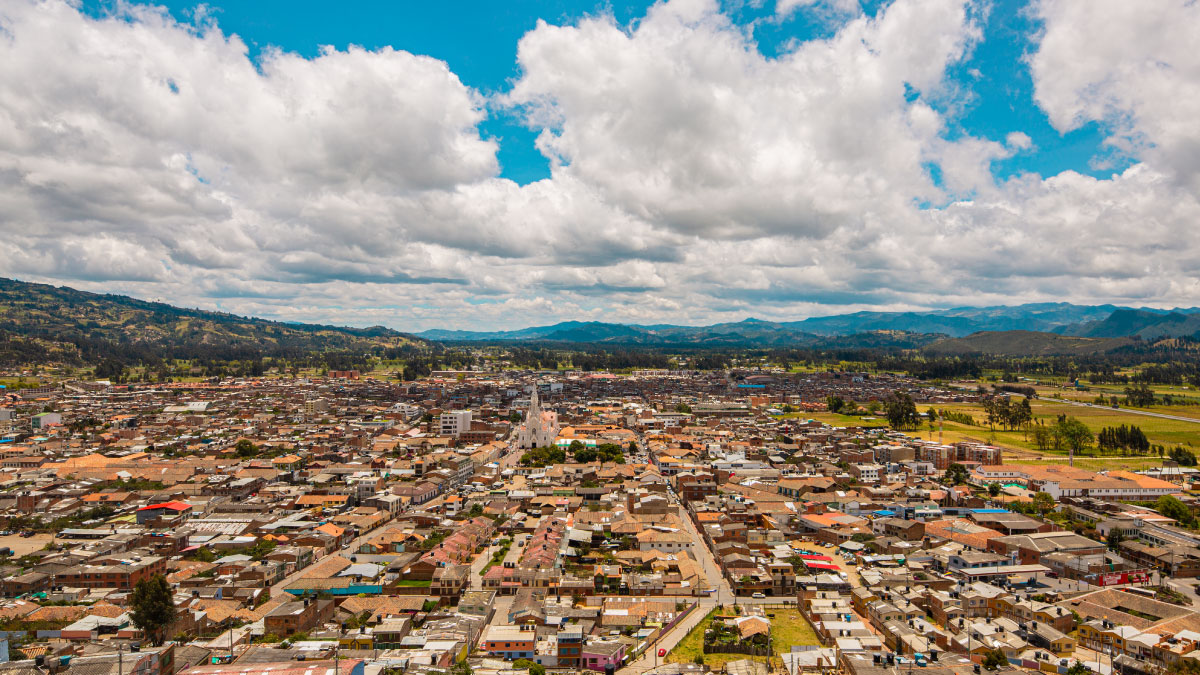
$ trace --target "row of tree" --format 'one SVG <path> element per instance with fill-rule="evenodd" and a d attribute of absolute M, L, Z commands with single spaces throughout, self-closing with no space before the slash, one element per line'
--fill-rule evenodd
<path fill-rule="evenodd" d="M 1046 425 L 1040 420 L 1035 424 L 1030 425 L 1030 432 L 1033 442 L 1040 450 L 1045 451 L 1049 450 L 1062 451 L 1069 449 L 1077 453 L 1081 452 L 1089 447 L 1095 439 L 1093 432 L 1085 425 L 1077 419 L 1061 415 L 1054 425 Z"/>
<path fill-rule="evenodd" d="M 1149 452 L 1151 445 L 1143 431 L 1138 426 L 1122 424 L 1115 427 L 1105 427 L 1097 434 L 1097 445 L 1102 450 L 1130 450 L 1142 453 Z"/>
<path fill-rule="evenodd" d="M 1034 419 L 1028 395 L 1014 402 L 1005 396 L 984 398 L 982 402 L 988 426 L 994 429 L 997 424 L 1008 430 L 1022 429 Z"/>

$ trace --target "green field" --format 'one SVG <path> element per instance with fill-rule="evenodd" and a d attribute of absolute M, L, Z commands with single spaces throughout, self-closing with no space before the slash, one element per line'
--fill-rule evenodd
<path fill-rule="evenodd" d="M 747 659 L 763 662 L 768 661 L 768 657 L 758 657 L 741 654 L 703 654 L 703 636 L 712 619 L 718 613 L 715 608 L 699 623 L 664 658 L 665 663 L 694 663 L 696 657 L 702 655 L 707 668 L 714 671 L 720 671 L 728 662 Z M 766 612 L 774 615 L 771 620 L 775 664 L 781 654 L 789 652 L 792 645 L 819 645 L 819 641 L 811 626 L 800 613 L 798 609 L 767 607 Z M 732 613 L 732 607 L 726 607 L 726 613 Z"/>
<path fill-rule="evenodd" d="M 812 419 L 835 427 L 856 427 L 873 428 L 884 427 L 888 426 L 886 418 L 876 415 L 867 415 L 868 420 L 858 416 L 845 415 L 826 412 L 798 412 L 783 414 L 782 418 L 804 420 Z"/>
<path fill-rule="evenodd" d="M 1126 470 L 1138 471 L 1162 466 L 1163 462 L 1156 457 L 1076 457 L 1073 466 L 1091 471 Z M 1005 464 L 1026 465 L 1051 464 L 1066 464 L 1068 460 L 1067 456 L 1057 455 L 1048 455 L 1043 459 L 1036 459 L 1028 458 L 1005 460 Z"/>
<path fill-rule="evenodd" d="M 1047 399 L 1035 399 L 1031 404 L 1035 420 L 1052 426 L 1060 415 L 1066 415 L 1082 422 L 1096 434 L 1103 428 L 1125 424 L 1140 427 L 1151 444 L 1161 444 L 1169 449 L 1178 445 L 1189 447 L 1200 447 L 1200 422 L 1166 419 L 1138 414 L 1127 410 L 1096 406 L 1085 407 Z M 1033 458 L 1044 455 L 1036 447 L 1030 434 L 1021 430 L 1007 431 L 998 426 L 993 429 L 986 426 L 986 416 L 980 404 L 938 404 L 937 408 L 968 414 L 984 426 L 974 426 L 944 420 L 942 437 L 945 442 L 968 440 L 980 441 L 1015 450 L 1014 459 L 1022 457 Z M 938 439 L 938 431 L 930 433 L 928 425 L 908 434 L 923 439 Z M 1099 455 L 1099 451 L 1093 447 L 1082 455 Z M 1046 455 L 1065 455 L 1066 451 L 1060 452 L 1049 451 Z"/>

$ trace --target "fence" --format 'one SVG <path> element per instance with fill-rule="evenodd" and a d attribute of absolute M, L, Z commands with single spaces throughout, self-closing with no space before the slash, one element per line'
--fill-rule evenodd
<path fill-rule="evenodd" d="M 664 626 L 657 629 L 643 642 L 632 651 L 626 659 L 626 663 L 631 663 L 638 657 L 656 645 L 660 638 L 680 623 L 694 611 L 698 608 L 698 603 L 691 603 L 681 612 L 676 615 L 673 620 Z"/>

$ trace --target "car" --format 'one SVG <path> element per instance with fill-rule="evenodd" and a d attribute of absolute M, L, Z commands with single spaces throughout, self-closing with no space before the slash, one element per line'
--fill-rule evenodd
<path fill-rule="evenodd" d="M 762 599 L 766 597 L 764 593 L 760 592 L 756 592 L 752 594 L 752 598 L 758 599 Z"/>

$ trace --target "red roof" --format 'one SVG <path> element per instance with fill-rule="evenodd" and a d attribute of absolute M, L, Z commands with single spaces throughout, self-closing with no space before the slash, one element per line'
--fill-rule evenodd
<path fill-rule="evenodd" d="M 805 566 L 810 569 L 830 570 L 831 571 L 840 569 L 837 565 L 812 561 L 805 561 Z"/>
<path fill-rule="evenodd" d="M 807 561 L 813 561 L 832 562 L 833 559 L 829 556 L 813 554 L 801 554 L 799 557 Z"/>
<path fill-rule="evenodd" d="M 138 511 L 147 510 L 166 509 L 176 511 L 182 511 L 192 509 L 191 505 L 178 501 L 171 501 L 162 503 L 149 505 L 139 508 Z"/>

